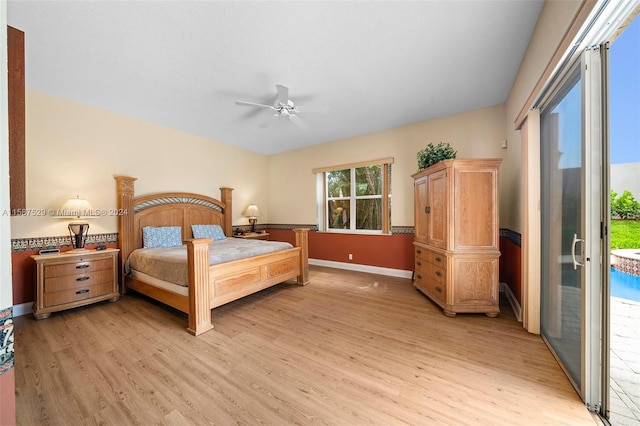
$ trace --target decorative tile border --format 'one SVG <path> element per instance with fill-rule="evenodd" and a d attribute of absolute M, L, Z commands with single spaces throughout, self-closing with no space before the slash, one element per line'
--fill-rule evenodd
<path fill-rule="evenodd" d="M 318 231 L 317 225 L 302 225 L 280 224 L 258 224 L 256 229 L 266 229 L 264 228 L 279 230 L 291 230 L 295 228 L 308 228 L 312 231 Z M 521 234 L 509 229 L 504 228 L 500 230 L 500 237 L 508 239 L 519 247 L 521 246 Z M 392 226 L 392 235 L 414 235 L 414 226 Z M 239 228 L 243 231 L 251 229 L 249 225 L 242 225 L 240 226 L 234 226 L 233 229 Z"/>
<path fill-rule="evenodd" d="M 317 231 L 318 229 L 317 225 L 300 225 L 278 224 L 258 224 L 259 229 L 265 228 L 281 230 L 290 230 L 296 228 L 310 228 L 311 231 Z M 520 247 L 521 245 L 521 234 L 506 228 L 501 228 L 499 234 L 501 238 L 505 238 Z M 414 235 L 414 226 L 392 226 L 392 235 Z M 234 229 L 239 228 L 244 230 L 245 226 L 234 226 Z M 247 231 L 250 227 L 246 225 Z"/>
<path fill-rule="evenodd" d="M 40 237 L 32 238 L 12 239 L 12 252 L 35 251 L 48 248 L 55 248 L 60 249 L 73 247 L 69 236 L 57 236 L 55 237 Z M 110 233 L 108 234 L 89 234 L 85 243 L 87 246 L 91 246 L 99 244 L 114 244 L 118 242 L 118 233 Z"/>
<path fill-rule="evenodd" d="M 521 247 L 521 234 L 515 231 L 509 230 L 511 229 L 501 228 L 499 234 L 501 238 L 504 238 L 510 241 L 519 247 Z"/>
<path fill-rule="evenodd" d="M 391 231 L 392 234 L 397 235 L 414 235 L 414 226 L 392 226 Z"/>
<path fill-rule="evenodd" d="M 265 228 L 277 230 L 291 230 L 295 228 L 308 228 L 312 231 L 318 231 L 318 226 L 314 224 L 315 225 L 306 224 L 308 225 L 274 224 L 258 224 L 256 229 L 261 229 Z M 391 234 L 396 235 L 414 235 L 414 226 L 393 226 Z M 249 230 L 251 226 L 234 226 L 233 229 L 239 228 L 244 231 L 244 229 Z"/>
<path fill-rule="evenodd" d="M 292 230 L 296 228 L 307 228 L 311 231 L 317 231 L 318 229 L 317 225 L 311 225 L 307 224 L 305 225 L 295 224 L 297 225 L 289 224 L 258 224 L 257 227 L 259 229 L 265 228 L 277 230 Z M 246 226 L 247 230 L 249 230 L 251 226 Z M 243 228 L 242 226 L 238 226 L 238 228 Z M 236 225 L 232 228 L 236 229 Z"/>
<path fill-rule="evenodd" d="M 636 276 L 640 276 L 640 260 L 636 259 L 619 256 L 614 254 L 612 256 L 614 259 L 612 263 L 612 267 L 617 270 L 628 274 Z"/>
<path fill-rule="evenodd" d="M 13 252 L 36 251 L 47 248 L 56 248 L 60 249 L 73 247 L 69 236 L 57 236 L 55 237 L 42 237 L 15 239 L 11 240 Z M 118 233 L 110 233 L 106 234 L 89 234 L 85 245 L 90 246 L 100 244 L 117 244 L 118 240 Z M 281 230 L 291 230 L 295 228 L 308 228 L 312 231 L 318 231 L 317 225 L 305 224 L 307 225 L 295 224 L 257 224 L 256 230 L 268 229 Z M 508 229 L 500 229 L 500 237 L 507 239 L 520 247 L 521 245 L 521 234 Z M 414 226 L 392 226 L 392 235 L 414 235 Z M 243 232 L 250 230 L 250 225 L 238 225 L 233 227 L 234 230 L 239 229 Z"/>
<path fill-rule="evenodd" d="M 14 329 L 13 322 L 12 307 L 9 307 L 0 311 L 0 376 L 14 367 Z"/>

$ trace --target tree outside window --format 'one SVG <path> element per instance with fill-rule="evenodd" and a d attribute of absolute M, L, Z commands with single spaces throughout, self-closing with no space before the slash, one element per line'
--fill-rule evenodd
<path fill-rule="evenodd" d="M 390 188 L 391 164 L 374 164 L 325 172 L 326 196 L 326 229 L 331 230 L 368 231 L 376 233 L 388 233 L 390 228 Z"/>

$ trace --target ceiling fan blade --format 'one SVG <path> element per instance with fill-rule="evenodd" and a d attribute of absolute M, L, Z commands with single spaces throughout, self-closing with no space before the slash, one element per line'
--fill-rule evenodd
<path fill-rule="evenodd" d="M 236 104 L 239 105 L 250 106 L 257 107 L 261 108 L 274 110 L 275 109 L 273 106 L 269 105 L 260 104 L 251 102 L 241 101 L 236 101 Z"/>
<path fill-rule="evenodd" d="M 293 124 L 295 124 L 302 129 L 307 130 L 308 128 L 308 126 L 306 122 L 301 119 L 297 116 L 293 114 L 291 114 L 290 116 L 289 114 L 289 119 L 295 123 Z"/>
<path fill-rule="evenodd" d="M 287 105 L 289 101 L 289 91 L 288 87 L 278 84 L 275 86 L 277 87 L 278 97 L 278 102 L 284 105 Z"/>
<path fill-rule="evenodd" d="M 311 112 L 325 112 L 329 111 L 329 106 L 327 105 L 311 105 L 307 106 L 296 106 L 295 108 L 300 112 L 306 113 Z"/>

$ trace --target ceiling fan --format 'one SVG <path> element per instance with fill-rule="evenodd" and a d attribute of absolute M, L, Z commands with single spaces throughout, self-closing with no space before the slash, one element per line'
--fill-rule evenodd
<path fill-rule="evenodd" d="M 324 106 L 305 107 L 295 105 L 293 101 L 289 98 L 289 88 L 283 85 L 276 84 L 277 93 L 277 97 L 273 105 L 262 104 L 258 103 L 242 101 L 236 101 L 237 105 L 251 106 L 268 110 L 272 112 L 274 117 L 280 118 L 285 117 L 302 129 L 307 129 L 308 127 L 307 123 L 298 116 L 299 113 L 304 112 L 323 112 L 328 110 L 328 107 Z M 260 127 L 267 127 L 271 120 L 267 120 L 261 124 Z"/>

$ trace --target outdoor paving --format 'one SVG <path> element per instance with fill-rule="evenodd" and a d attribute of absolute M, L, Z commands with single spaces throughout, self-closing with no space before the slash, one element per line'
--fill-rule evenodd
<path fill-rule="evenodd" d="M 610 375 L 610 423 L 615 426 L 640 426 L 640 303 L 615 297 L 611 297 Z"/>

